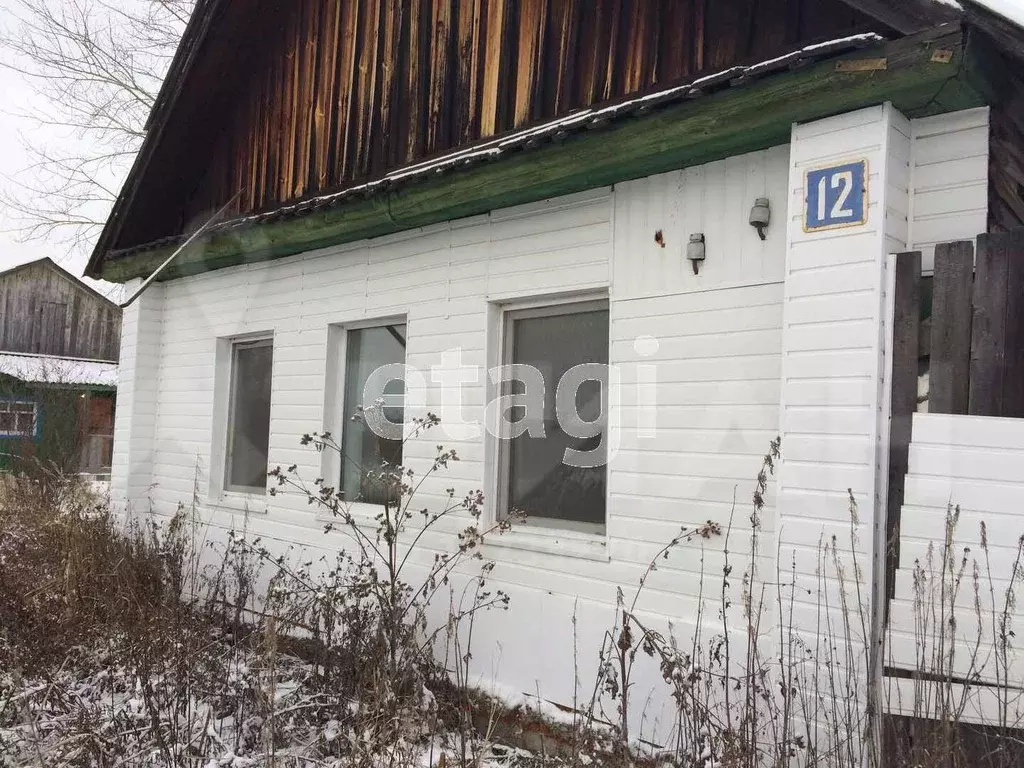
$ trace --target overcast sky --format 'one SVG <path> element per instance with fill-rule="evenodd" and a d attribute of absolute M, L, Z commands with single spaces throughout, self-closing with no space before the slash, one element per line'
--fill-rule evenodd
<path fill-rule="evenodd" d="M 23 149 L 23 141 L 27 139 L 34 140 L 57 141 L 67 137 L 56 131 L 43 129 L 18 115 L 25 113 L 30 113 L 33 107 L 33 91 L 31 85 L 20 75 L 4 67 L 0 67 L 0 92 L 4 96 L 0 108 L 0 174 L 4 179 L 4 186 L 9 187 L 8 178 L 16 184 L 19 177 L 26 178 L 29 160 Z M 7 209 L 0 206 L 0 265 L 1 269 L 45 256 L 50 256 L 79 275 L 85 263 L 71 265 L 63 263 L 66 256 L 52 247 L 38 242 L 26 243 L 18 242 L 14 233 L 8 231 L 19 226 Z M 0 26 L 8 28 L 12 22 L 11 8 L 16 0 L 0 0 Z"/>
<path fill-rule="evenodd" d="M 47 103 L 35 90 L 30 78 L 4 66 L 0 66 L 0 93 L 4 94 L 0 106 L 0 183 L 6 191 L 16 190 L 33 181 L 32 157 L 26 153 L 25 145 L 54 147 L 57 154 L 63 155 L 79 144 L 86 155 L 90 152 L 89 145 L 71 129 L 42 125 L 31 116 L 47 113 Z M 75 249 L 66 242 L 27 240 L 19 229 L 24 223 L 0 201 L 0 270 L 47 256 L 78 277 L 82 275 L 91 246 Z M 0 0 L 0 29 L 9 30 L 17 27 L 15 12 L 19 0 Z M 120 287 L 85 279 L 91 284 L 116 298 Z"/>

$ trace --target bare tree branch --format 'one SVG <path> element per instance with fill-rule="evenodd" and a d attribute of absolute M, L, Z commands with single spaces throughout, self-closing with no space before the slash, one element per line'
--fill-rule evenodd
<path fill-rule="evenodd" d="M 42 129 L 22 138 L 27 158 L 25 170 L 3 182 L 0 197 L 22 240 L 49 240 L 85 251 L 94 242 L 145 135 L 145 125 L 161 83 L 196 0 L 17 0 L 15 24 L 0 32 L 0 65 L 21 74 L 32 86 L 40 104 L 18 114 Z M 43 141 L 40 135 L 65 137 Z"/>

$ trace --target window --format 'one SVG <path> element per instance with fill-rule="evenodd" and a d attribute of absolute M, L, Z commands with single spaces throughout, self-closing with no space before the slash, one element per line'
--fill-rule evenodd
<path fill-rule="evenodd" d="M 34 437 L 36 430 L 36 403 L 32 401 L 0 400 L 0 437 Z"/>
<path fill-rule="evenodd" d="M 522 396 L 521 404 L 512 404 L 502 418 L 502 435 L 499 451 L 499 513 L 504 516 L 512 510 L 525 512 L 528 524 L 604 533 L 606 506 L 607 373 L 609 337 L 607 302 L 587 302 L 505 312 L 504 322 L 503 364 L 528 367 L 529 375 L 519 369 L 502 384 L 505 396 Z M 527 378 L 532 375 L 539 384 L 538 372 L 544 387 L 529 387 Z"/>
<path fill-rule="evenodd" d="M 401 464 L 404 415 L 405 386 L 403 370 L 406 353 L 406 324 L 394 324 L 348 329 L 345 338 L 345 351 L 341 471 L 340 488 L 346 500 L 375 504 L 382 504 L 393 496 L 390 485 L 380 480 L 380 470 L 385 465 L 393 467 Z"/>
<path fill-rule="evenodd" d="M 225 478 L 225 490 L 248 493 L 262 493 L 266 491 L 270 422 L 272 365 L 273 361 L 273 339 L 234 341 L 231 346 L 231 368 Z"/>

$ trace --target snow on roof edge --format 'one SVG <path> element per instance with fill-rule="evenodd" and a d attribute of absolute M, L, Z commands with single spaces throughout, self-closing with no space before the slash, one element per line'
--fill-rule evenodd
<path fill-rule="evenodd" d="M 969 0 L 972 4 L 982 7 L 1014 24 L 1019 27 L 1024 28 L 1024 0 Z M 962 8 L 961 4 L 955 0 L 933 0 L 933 2 Z"/>
<path fill-rule="evenodd" d="M 31 383 L 40 383 L 57 385 L 117 387 L 118 382 L 118 364 L 114 362 L 68 358 L 51 356 L 0 352 L 0 373 Z"/>

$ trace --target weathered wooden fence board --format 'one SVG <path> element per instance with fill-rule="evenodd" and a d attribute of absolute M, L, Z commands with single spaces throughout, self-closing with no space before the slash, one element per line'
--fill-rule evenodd
<path fill-rule="evenodd" d="M 1006 352 L 1004 356 L 1004 381 L 1003 402 L 1001 406 L 1001 416 L 1024 418 L 1024 234 L 1020 229 L 1014 233 L 1008 233 L 997 237 L 1006 238 L 1013 237 L 1013 249 L 1005 252 L 1008 263 L 1006 289 L 1008 298 L 1006 317 Z"/>
<path fill-rule="evenodd" d="M 1005 327 L 1007 260 L 1001 257 L 998 242 L 992 242 L 989 235 L 981 235 L 978 239 L 977 268 L 973 303 L 974 321 L 972 332 L 969 413 L 975 415 L 999 415 L 1004 373 Z"/>
<path fill-rule="evenodd" d="M 915 557 L 912 543 L 921 541 L 920 513 L 925 485 L 938 483 L 938 494 L 928 502 L 944 513 L 947 503 L 964 504 L 968 513 L 983 509 L 1004 513 L 1016 508 L 1009 497 L 996 499 L 994 486 L 986 489 L 983 500 L 970 497 L 964 483 L 951 495 L 948 489 L 949 477 L 972 483 L 982 480 L 1017 483 L 1024 470 L 1015 451 L 1024 450 L 1019 437 L 1024 411 L 1024 229 L 977 237 L 977 261 L 969 241 L 937 245 L 931 313 L 926 323 L 921 320 L 922 299 L 921 254 L 905 253 L 896 255 L 892 347 L 889 480 L 886 513 L 888 593 L 891 599 L 909 599 L 898 591 L 899 580 Z M 936 419 L 917 413 L 918 359 L 930 357 L 928 410 Z M 966 447 L 962 454 L 948 453 L 945 463 L 933 461 L 932 447 L 960 442 Z M 1008 493 L 1020 494 L 1016 485 L 999 488 Z M 947 431 L 938 437 L 927 431 L 939 427 Z M 904 507 L 911 507 L 912 520 L 903 519 Z M 991 457 L 984 456 L 980 449 L 996 451 Z M 975 420 L 971 416 L 1010 418 Z M 940 530 L 932 520 L 925 528 Z M 929 471 L 921 471 L 922 462 L 928 463 Z"/>
<path fill-rule="evenodd" d="M 931 354 L 929 411 L 933 413 L 966 414 L 968 409 L 970 381 L 972 293 L 974 258 L 974 245 L 966 241 L 940 244 L 936 247 L 934 272 L 931 329 Z"/>
<path fill-rule="evenodd" d="M 907 473 L 913 414 L 917 406 L 920 310 L 921 300 L 921 251 L 897 254 L 896 263 L 892 351 L 890 445 L 886 530 L 888 583 L 891 598 L 895 587 L 895 573 L 899 560 L 899 517 L 903 502 L 905 477 Z"/>
<path fill-rule="evenodd" d="M 978 239 L 978 252 L 973 299 L 973 319 L 971 353 L 969 414 L 989 416 L 1024 417 L 1024 230 L 1019 229 L 1005 233 L 980 235 Z"/>

